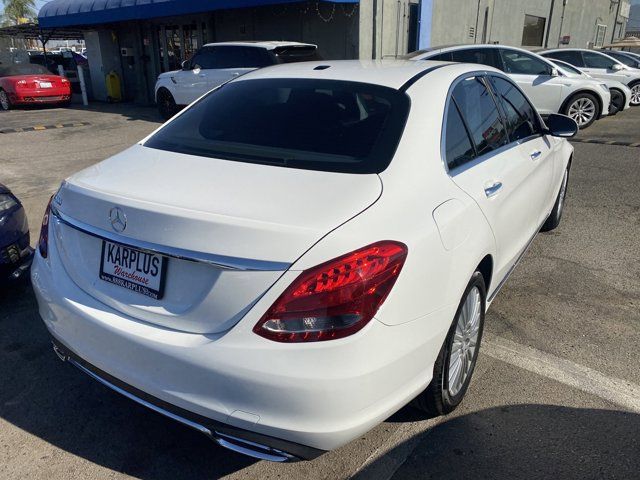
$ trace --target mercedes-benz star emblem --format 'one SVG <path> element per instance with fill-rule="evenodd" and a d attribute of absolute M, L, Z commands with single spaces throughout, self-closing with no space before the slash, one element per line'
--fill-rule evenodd
<path fill-rule="evenodd" d="M 114 230 L 119 233 L 123 232 L 126 228 L 127 224 L 127 218 L 124 212 L 118 207 L 115 207 L 110 210 L 109 217 L 110 222 Z"/>

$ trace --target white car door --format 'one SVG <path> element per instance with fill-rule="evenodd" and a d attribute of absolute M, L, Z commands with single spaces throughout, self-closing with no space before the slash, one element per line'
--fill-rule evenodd
<path fill-rule="evenodd" d="M 172 77 L 172 81 L 175 85 L 173 92 L 175 101 L 179 105 L 186 105 L 190 104 L 209 90 L 207 80 L 211 71 L 215 71 L 214 48 L 205 46 L 197 51 L 195 55 L 187 62 L 185 62 L 182 70 L 175 73 Z"/>
<path fill-rule="evenodd" d="M 596 52 L 590 52 L 582 51 L 582 56 L 584 64 L 583 71 L 595 78 L 606 80 L 615 80 L 627 84 L 629 79 L 625 76 L 625 67 L 616 60 Z"/>
<path fill-rule="evenodd" d="M 542 151 L 542 144 L 531 141 L 535 134 L 527 135 L 526 120 L 518 123 L 507 122 L 498 108 L 494 94 L 487 88 L 486 79 L 479 77 L 470 77 L 459 82 L 455 88 L 448 107 L 445 137 L 447 162 L 452 180 L 476 202 L 489 222 L 496 238 L 497 254 L 495 265 L 496 284 L 505 277 L 537 232 L 540 225 L 541 210 L 547 199 L 551 181 L 551 171 L 548 167 L 549 151 Z M 509 134 L 515 135 L 516 130 L 526 137 L 521 141 L 510 141 Z M 519 112 L 522 118 L 527 119 L 525 112 Z M 530 156 L 539 150 L 541 154 Z"/>
<path fill-rule="evenodd" d="M 546 115 L 559 112 L 564 100 L 564 87 L 557 77 L 553 75 L 553 67 L 544 61 L 534 56 L 515 50 L 500 48 L 504 72 L 508 74 L 526 94 L 541 114 Z"/>

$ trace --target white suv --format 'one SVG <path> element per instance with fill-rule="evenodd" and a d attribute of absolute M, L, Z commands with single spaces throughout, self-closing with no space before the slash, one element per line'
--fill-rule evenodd
<path fill-rule="evenodd" d="M 636 106 L 640 105 L 640 69 L 632 68 L 628 66 L 608 55 L 600 52 L 584 49 L 558 49 L 554 50 L 549 50 L 541 53 L 542 56 L 562 60 L 574 66 L 579 68 L 584 72 L 595 78 L 606 80 L 616 80 L 628 86 L 632 90 L 631 105 Z"/>
<path fill-rule="evenodd" d="M 302 61 L 319 60 L 316 45 L 295 42 L 273 41 L 263 41 L 261 42 L 230 42 L 206 44 L 189 60 L 182 63 L 182 70 L 163 73 L 158 77 L 155 88 L 155 97 L 161 116 L 166 119 L 170 118 L 181 109 L 209 91 L 234 78 L 257 69 L 276 64 Z"/>
<path fill-rule="evenodd" d="M 410 55 L 411 60 L 436 60 L 483 64 L 500 69 L 516 82 L 527 95 L 541 115 L 545 116 L 554 113 L 561 113 L 569 116 L 575 120 L 581 129 L 585 129 L 600 117 L 608 115 L 611 101 L 609 88 L 598 80 L 568 77 L 561 72 L 548 60 L 534 53 L 519 48 L 494 45 L 461 45 L 448 47 L 436 47 L 432 49 L 419 51 Z"/>

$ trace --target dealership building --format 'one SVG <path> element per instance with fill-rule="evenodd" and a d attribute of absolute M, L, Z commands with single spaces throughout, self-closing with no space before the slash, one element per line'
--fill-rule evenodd
<path fill-rule="evenodd" d="M 152 104 L 155 81 L 160 73 L 176 69 L 202 45 L 209 42 L 260 40 L 287 40 L 318 44 L 321 57 L 328 59 L 376 59 L 397 57 L 419 48 L 448 44 L 499 43 L 534 49 L 549 46 L 595 47 L 624 36 L 629 10 L 629 0 L 329 0 L 309 1 L 287 0 L 51 0 L 39 11 L 39 26 L 44 29 L 74 28 L 82 31 L 86 42 L 93 93 L 97 100 L 107 100 L 107 75 L 114 71 L 120 79 L 124 99 L 141 104 Z"/>

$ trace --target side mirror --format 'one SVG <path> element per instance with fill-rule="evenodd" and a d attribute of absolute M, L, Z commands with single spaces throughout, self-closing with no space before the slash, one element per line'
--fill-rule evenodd
<path fill-rule="evenodd" d="M 191 70 L 191 65 L 189 60 L 186 60 L 181 63 L 182 70 L 186 71 Z"/>
<path fill-rule="evenodd" d="M 579 129 L 578 125 L 576 121 L 567 116 L 559 114 L 550 114 L 545 121 L 547 128 L 545 133 L 555 137 L 568 138 L 572 138 L 578 133 Z"/>
<path fill-rule="evenodd" d="M 613 64 L 611 68 L 612 70 L 617 72 L 622 70 L 625 68 L 620 64 Z"/>

